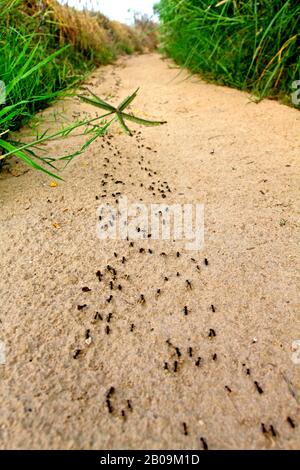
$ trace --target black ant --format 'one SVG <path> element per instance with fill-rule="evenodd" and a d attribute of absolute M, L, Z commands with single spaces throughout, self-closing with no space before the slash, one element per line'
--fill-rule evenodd
<path fill-rule="evenodd" d="M 110 284 L 110 289 L 113 290 L 113 281 L 110 281 L 109 286 Z"/>
<path fill-rule="evenodd" d="M 117 286 L 119 288 L 117 289 L 121 291 L 122 289 L 122 285 L 120 284 Z"/>
<path fill-rule="evenodd" d="M 164 365 L 164 370 L 170 370 L 168 368 L 168 364 L 166 361 Z"/>
<path fill-rule="evenodd" d="M 165 252 L 161 252 L 160 255 L 161 256 L 165 257 L 166 256 L 167 256 Z"/>
<path fill-rule="evenodd" d="M 198 357 L 198 358 L 195 363 L 195 364 L 198 368 L 200 366 L 201 358 L 202 357 Z"/>
<path fill-rule="evenodd" d="M 103 320 L 103 318 L 99 312 L 96 312 L 95 317 L 94 315 L 94 320 Z"/>
<path fill-rule="evenodd" d="M 153 253 L 153 250 L 152 249 L 148 249 L 148 253 L 151 254 Z"/>
<path fill-rule="evenodd" d="M 132 322 L 130 329 L 131 332 L 134 331 L 135 326 Z"/>
<path fill-rule="evenodd" d="M 216 333 L 214 329 L 210 329 L 209 331 L 209 335 L 207 335 L 211 338 L 215 337 L 216 335 Z"/>
<path fill-rule="evenodd" d="M 217 359 L 217 355 L 215 352 L 212 357 L 213 360 L 215 361 Z"/>
<path fill-rule="evenodd" d="M 108 410 L 110 414 L 113 413 L 113 408 L 109 399 L 106 399 L 106 403 Z"/>
<path fill-rule="evenodd" d="M 215 312 L 215 308 L 213 304 L 211 304 L 211 309 L 214 314 Z"/>
<path fill-rule="evenodd" d="M 176 255 L 178 259 L 180 256 L 180 252 L 177 251 Z"/>
<path fill-rule="evenodd" d="M 178 368 L 178 361 L 175 361 L 174 364 L 174 372 L 177 372 Z"/>
<path fill-rule="evenodd" d="M 203 446 L 203 450 L 208 450 L 208 446 L 206 440 L 202 437 L 201 436 L 200 441 L 201 441 Z"/>
<path fill-rule="evenodd" d="M 185 305 L 183 311 L 184 309 L 184 315 L 188 315 L 189 311 L 188 313 L 188 307 L 186 306 Z"/>
<path fill-rule="evenodd" d="M 289 423 L 292 428 L 295 428 L 295 424 L 291 417 L 288 416 L 287 418 L 287 422 Z"/>
<path fill-rule="evenodd" d="M 84 292 L 89 292 L 92 290 L 88 287 L 83 287 L 82 290 Z"/>
<path fill-rule="evenodd" d="M 205 258 L 204 261 L 204 262 L 207 267 L 209 263 L 207 258 Z"/>
<path fill-rule="evenodd" d="M 263 390 L 260 386 L 257 381 L 254 381 L 254 383 L 259 394 L 263 394 Z"/>
<path fill-rule="evenodd" d="M 130 243 L 130 247 L 133 247 L 134 246 L 134 242 L 131 241 Z"/>
<path fill-rule="evenodd" d="M 180 275 L 179 271 L 178 273 L 177 271 L 176 276 L 179 277 Z"/>
<path fill-rule="evenodd" d="M 106 395 L 107 400 L 108 399 L 114 394 L 115 390 L 115 389 L 112 385 Z"/>
<path fill-rule="evenodd" d="M 82 304 L 84 305 L 77 305 L 77 308 L 79 311 L 87 307 L 87 304 Z"/>
<path fill-rule="evenodd" d="M 264 424 L 265 423 L 261 423 L 261 427 L 262 433 L 267 434 L 268 432 Z"/>
<path fill-rule="evenodd" d="M 81 350 L 79 349 L 77 349 L 73 355 L 73 358 L 76 359 L 77 359 L 77 357 L 81 354 Z"/>
<path fill-rule="evenodd" d="M 190 289 L 192 289 L 192 283 L 188 280 L 184 281 L 186 282 L 186 287 Z"/>
<path fill-rule="evenodd" d="M 122 263 L 123 265 L 126 261 L 126 259 L 123 255 L 122 259 Z"/>
<path fill-rule="evenodd" d="M 113 314 L 111 313 L 109 313 L 107 317 L 107 322 L 109 323 L 111 319 Z"/>
<path fill-rule="evenodd" d="M 232 391 L 230 387 L 226 385 L 225 388 L 230 394 Z"/>
<path fill-rule="evenodd" d="M 139 301 L 141 304 L 145 304 L 145 298 L 143 294 L 141 294 L 140 297 Z"/>
<path fill-rule="evenodd" d="M 113 296 L 111 295 L 105 300 L 109 303 L 110 303 L 113 298 Z"/>
<path fill-rule="evenodd" d="M 106 329 L 106 334 L 109 335 L 110 333 L 110 328 L 107 324 Z"/>
<path fill-rule="evenodd" d="M 127 400 L 127 405 L 129 410 L 132 411 L 132 406 L 130 400 Z"/>
<path fill-rule="evenodd" d="M 189 347 L 188 350 L 189 357 L 192 357 L 193 356 L 193 352 L 192 347 Z"/>
<path fill-rule="evenodd" d="M 140 248 L 139 251 L 141 253 L 145 252 L 145 249 L 144 248 Z"/>
<path fill-rule="evenodd" d="M 164 279 L 165 283 L 166 282 L 170 279 L 169 278 L 165 276 Z"/>
<path fill-rule="evenodd" d="M 178 357 L 181 357 L 181 353 L 178 347 L 175 347 L 176 353 Z"/>
<path fill-rule="evenodd" d="M 187 436 L 188 434 L 187 426 L 185 422 L 181 423 L 183 424 L 184 435 Z"/>
<path fill-rule="evenodd" d="M 88 339 L 90 338 L 90 329 L 87 329 L 85 334 L 85 338 Z"/>

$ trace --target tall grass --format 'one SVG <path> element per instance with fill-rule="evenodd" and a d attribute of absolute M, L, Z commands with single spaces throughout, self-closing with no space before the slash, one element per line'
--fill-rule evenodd
<path fill-rule="evenodd" d="M 6 85 L 6 103 L 0 105 L 0 168 L 8 156 L 15 155 L 33 167 L 52 174 L 53 162 L 47 159 L 41 160 L 35 152 L 35 146 L 41 142 L 37 139 L 24 147 L 10 140 L 9 132 L 17 129 L 28 120 L 39 110 L 45 107 L 64 92 L 86 76 L 87 72 L 97 65 L 110 62 L 119 53 L 128 53 L 143 49 L 137 35 L 128 27 L 115 22 L 111 22 L 101 14 L 92 14 L 61 6 L 56 0 L 0 0 L 0 80 Z M 83 128 L 90 123 L 79 123 L 55 134 L 52 138 L 59 138 L 79 127 Z M 105 126 L 98 123 L 94 130 L 96 135 L 100 135 Z M 42 143 L 50 137 L 43 136 Z M 74 154 L 80 153 L 84 147 Z"/>
<path fill-rule="evenodd" d="M 283 97 L 291 94 L 292 81 L 300 79 L 300 2 L 289 0 L 220 0 L 161 0 L 156 7 L 160 17 L 162 46 L 163 50 L 177 62 L 189 68 L 194 72 L 199 72 L 209 80 L 250 91 L 260 98 L 267 97 Z"/>

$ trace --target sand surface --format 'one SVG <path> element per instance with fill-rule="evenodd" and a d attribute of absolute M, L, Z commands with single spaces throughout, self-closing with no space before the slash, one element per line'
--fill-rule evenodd
<path fill-rule="evenodd" d="M 300 365 L 293 351 L 293 342 L 300 339 L 299 307 L 297 293 L 297 235 L 299 200 L 299 112 L 276 102 L 265 101 L 255 105 L 245 93 L 208 84 L 179 70 L 171 63 L 153 54 L 122 59 L 114 66 L 101 67 L 89 78 L 88 88 L 116 104 L 137 87 L 142 87 L 131 109 L 144 117 L 168 120 L 167 124 L 158 128 L 131 127 L 137 131 L 133 137 L 120 134 L 117 124 L 111 129 L 109 138 L 100 139 L 68 166 L 64 173 L 65 181 L 52 188 L 48 176 L 32 171 L 13 161 L 0 176 L 1 229 L 0 336 L 6 347 L 6 364 L 0 366 L 1 411 L 0 416 L 0 448 L 30 449 L 202 449 L 205 441 L 209 449 L 237 449 L 298 448 L 300 444 Z M 136 240 L 133 247 L 127 240 L 100 241 L 96 236 L 97 208 L 102 201 L 114 203 L 120 194 L 127 196 L 130 202 L 165 203 L 203 203 L 205 207 L 205 245 L 202 251 L 189 252 L 172 241 Z M 68 99 L 45 111 L 43 129 L 60 123 L 62 114 L 71 118 L 95 113 L 95 109 L 75 99 Z M 69 138 L 48 148 L 54 154 L 73 147 L 83 139 Z M 22 131 L 25 137 L 33 133 L 31 128 Z M 99 269 L 104 274 L 100 283 L 96 273 Z M 106 269 L 107 264 L 116 269 L 116 275 Z M 146 303 L 139 301 L 142 293 Z"/>

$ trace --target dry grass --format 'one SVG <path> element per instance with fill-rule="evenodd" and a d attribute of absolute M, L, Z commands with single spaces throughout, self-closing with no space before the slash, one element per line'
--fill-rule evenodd
<path fill-rule="evenodd" d="M 25 0 L 22 5 L 23 12 L 35 16 L 40 17 L 41 29 L 49 30 L 57 36 L 60 45 L 72 43 L 71 44 L 89 57 L 93 57 L 97 63 L 97 56 L 101 57 L 100 63 L 103 63 L 103 57 L 107 56 L 107 61 L 121 53 L 142 52 L 145 46 L 147 47 L 145 35 L 141 35 L 133 28 L 115 21 L 111 21 L 100 13 L 93 13 L 86 11 L 79 11 L 73 8 L 61 5 L 55 0 Z"/>

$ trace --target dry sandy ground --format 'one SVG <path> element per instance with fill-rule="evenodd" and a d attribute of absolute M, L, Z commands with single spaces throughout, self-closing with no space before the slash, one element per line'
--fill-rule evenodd
<path fill-rule="evenodd" d="M 297 111 L 271 101 L 254 104 L 245 93 L 207 84 L 196 77 L 189 77 L 157 55 L 144 55 L 121 60 L 117 65 L 99 68 L 90 78 L 89 88 L 116 103 L 140 85 L 141 89 L 132 109 L 143 116 L 168 120 L 161 128 L 143 128 L 132 137 L 121 135 L 115 126 L 110 133 L 112 138 L 95 142 L 89 150 L 70 164 L 64 174 L 66 181 L 53 188 L 45 175 L 31 171 L 24 173 L 22 165 L 12 162 L 10 171 L 2 172 L 0 182 L 1 214 L 1 340 L 6 344 L 6 364 L 0 367 L 1 379 L 0 448 L 135 449 L 202 449 L 206 443 L 209 449 L 234 449 L 298 448 L 300 443 L 300 366 L 291 344 L 300 338 L 299 310 L 297 295 L 297 205 L 298 195 L 297 166 L 300 115 Z M 130 202 L 138 201 L 165 203 L 201 202 L 205 204 L 205 247 L 199 252 L 185 251 L 172 241 L 135 241 L 133 248 L 128 241 L 101 241 L 96 237 L 97 207 L 102 202 L 113 202 L 121 195 L 127 195 Z M 94 112 L 95 108 L 70 100 L 45 111 L 45 128 L 62 107 L 68 116 Z M 70 138 L 52 148 L 53 152 L 72 147 L 75 140 Z M 106 269 L 107 264 L 117 270 L 115 275 Z M 96 274 L 99 269 L 103 275 L 100 282 Z M 192 283 L 192 289 L 187 288 L 186 279 Z M 146 303 L 138 302 L 142 293 Z"/>

